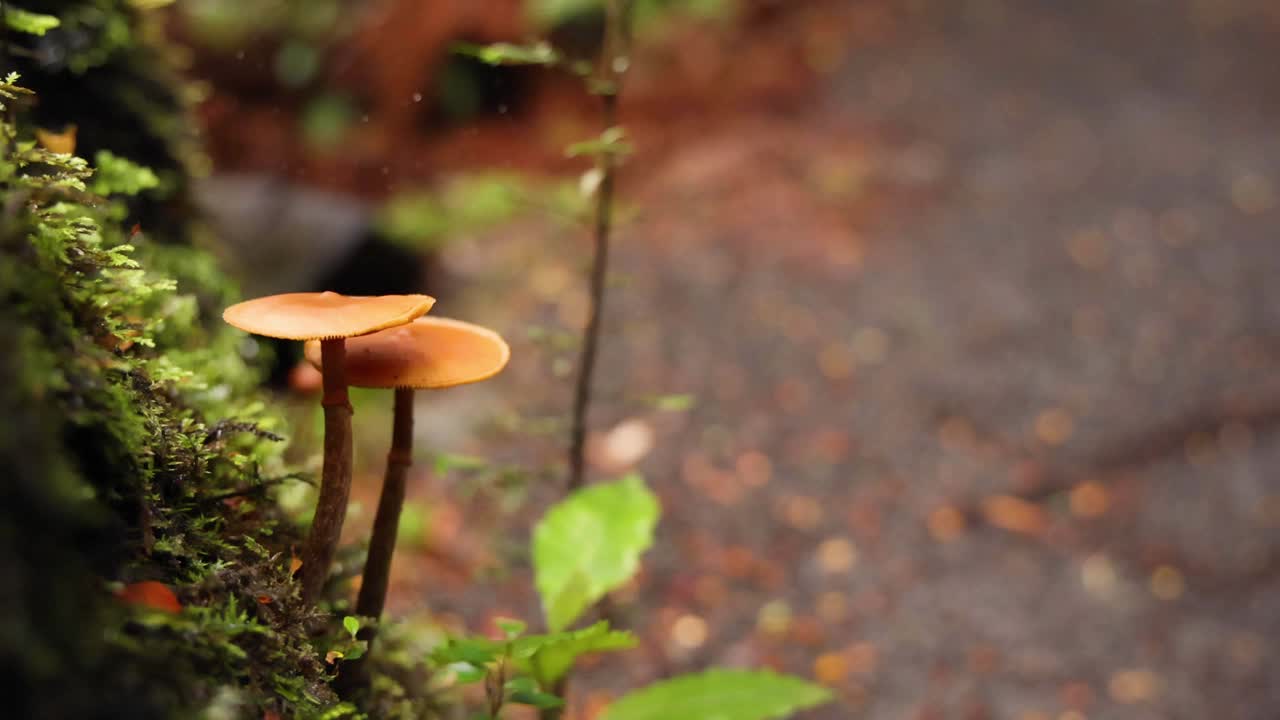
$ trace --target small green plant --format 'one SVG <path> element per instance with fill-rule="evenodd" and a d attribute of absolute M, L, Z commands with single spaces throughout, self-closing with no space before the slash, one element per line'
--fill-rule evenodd
<path fill-rule="evenodd" d="M 326 654 L 326 662 L 333 664 L 339 660 L 351 662 L 358 660 L 364 657 L 368 649 L 368 642 L 357 637 L 362 625 L 360 618 L 353 616 L 345 616 L 342 621 L 342 629 L 343 633 L 336 642 L 334 642 Z"/>
<path fill-rule="evenodd" d="M 477 637 L 451 639 L 432 652 L 431 660 L 460 685 L 481 682 L 485 684 L 488 718 L 496 718 L 504 705 L 509 703 L 529 705 L 544 710 L 561 708 L 564 702 L 550 691 L 580 657 L 591 653 L 623 650 L 636 646 L 636 639 L 631 633 L 612 630 L 606 620 L 577 631 L 564 631 L 538 635 L 525 635 L 526 624 L 522 621 L 507 619 L 497 621 L 505 637 L 499 640 Z"/>
<path fill-rule="evenodd" d="M 382 207 L 375 221 L 379 229 L 389 239 L 414 248 L 428 250 L 437 248 L 450 236 L 480 231 L 510 218 L 520 209 L 528 183 L 513 175 L 505 173 L 482 173 L 459 178 L 437 190 L 414 190 L 397 194 Z"/>
<path fill-rule="evenodd" d="M 605 619 L 578 630 L 569 629 L 599 598 L 634 579 L 644 552 L 652 543 L 660 512 L 657 499 L 637 474 L 579 490 L 549 509 L 533 532 L 534 579 L 542 601 L 548 634 L 525 635 L 526 623 L 518 620 L 499 620 L 503 638 L 453 637 L 432 651 L 431 662 L 457 686 L 484 682 L 487 703 L 483 717 L 496 720 L 505 704 L 522 704 L 537 707 L 544 717 L 559 717 L 563 704 L 564 683 L 579 658 L 592 653 L 624 651 L 636 646 L 636 638 L 629 632 L 613 629 Z M 702 720 L 711 716 L 732 720 L 767 720 L 830 701 L 829 691 L 804 681 L 768 672 L 715 670 L 658 683 L 620 698 L 606 713 L 607 720 Z"/>

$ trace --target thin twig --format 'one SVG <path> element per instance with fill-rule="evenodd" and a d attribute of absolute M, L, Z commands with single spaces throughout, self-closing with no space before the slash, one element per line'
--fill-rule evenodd
<path fill-rule="evenodd" d="M 613 224 L 613 203 L 617 161 L 613 153 L 605 152 L 599 155 L 597 161 L 601 176 L 597 194 L 594 228 L 594 250 L 591 271 L 588 319 L 579 360 L 579 369 L 575 386 L 569 459 L 570 470 L 567 491 L 572 492 L 580 488 L 585 480 L 585 444 L 587 413 L 591 401 L 592 383 L 605 300 L 610 238 Z M 617 125 L 618 101 L 622 76 L 627 62 L 625 20 L 632 4 L 629 0 L 609 0 L 605 5 L 605 24 L 603 41 L 594 91 L 601 97 L 603 126 L 606 130 Z"/>

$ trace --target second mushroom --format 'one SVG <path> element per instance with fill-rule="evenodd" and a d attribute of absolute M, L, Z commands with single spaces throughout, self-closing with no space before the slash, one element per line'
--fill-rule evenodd
<path fill-rule="evenodd" d="M 356 387 L 395 389 L 392 441 L 356 607 L 357 615 L 380 618 L 385 601 L 391 564 L 405 492 L 407 472 L 412 463 L 414 389 L 438 389 L 482 381 L 495 375 L 505 367 L 510 356 L 509 346 L 496 332 L 473 324 L 445 318 L 421 317 L 411 323 L 349 340 L 347 345 L 346 372 L 348 383 Z M 323 371 L 321 347 L 318 342 L 307 342 L 305 350 L 308 361 Z"/>

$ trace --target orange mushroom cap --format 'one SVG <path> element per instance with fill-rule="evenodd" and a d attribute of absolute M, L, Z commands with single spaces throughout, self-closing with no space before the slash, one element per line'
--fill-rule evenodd
<path fill-rule="evenodd" d="M 499 373 L 509 361 L 510 351 L 507 344 L 496 332 L 480 326 L 447 318 L 423 317 L 409 323 L 353 339 L 347 343 L 346 372 L 349 386 L 372 388 L 443 388 L 485 380 Z M 321 350 L 319 342 L 311 341 L 305 345 L 306 358 L 317 368 L 321 368 Z"/>
<path fill-rule="evenodd" d="M 292 293 L 268 296 L 235 304 L 224 311 L 222 319 L 230 325 L 258 335 L 293 340 L 321 340 L 353 337 L 404 324 L 425 313 L 434 305 L 434 298 L 425 295 L 346 296 L 333 292 L 316 293 Z"/>

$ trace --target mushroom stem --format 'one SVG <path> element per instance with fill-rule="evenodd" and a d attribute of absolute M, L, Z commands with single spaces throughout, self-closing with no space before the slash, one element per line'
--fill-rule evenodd
<path fill-rule="evenodd" d="M 414 390 L 410 388 L 396 388 L 394 396 L 394 410 L 392 442 L 388 456 L 384 482 L 376 514 L 356 607 L 358 615 L 379 618 L 382 614 L 388 587 L 391 564 L 398 532 L 399 521 L 405 497 L 407 472 L 412 463 L 413 417 Z M 373 633 L 369 633 L 367 639 L 372 645 Z"/>
<path fill-rule="evenodd" d="M 394 395 L 394 407 L 392 441 L 388 456 L 384 480 L 357 599 L 356 614 L 380 620 L 388 588 L 391 564 L 405 495 L 407 472 L 412 463 L 413 407 L 414 390 L 410 388 L 396 388 Z M 357 638 L 368 643 L 364 657 L 349 663 L 340 676 L 337 687 L 340 695 L 347 697 L 368 686 L 369 678 L 365 663 L 377 634 L 377 626 L 366 626 L 359 630 Z"/>
<path fill-rule="evenodd" d="M 321 485 L 313 522 L 302 552 L 300 574 L 303 602 L 314 603 L 322 591 L 339 542 L 348 502 L 351 481 L 352 459 L 351 406 L 349 400 L 345 369 L 345 340 L 341 338 L 321 341 L 323 385 L 323 405 L 325 420 L 324 455 Z"/>

